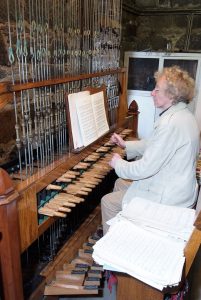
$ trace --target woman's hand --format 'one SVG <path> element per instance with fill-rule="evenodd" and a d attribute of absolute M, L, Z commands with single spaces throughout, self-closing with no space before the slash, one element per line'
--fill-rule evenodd
<path fill-rule="evenodd" d="M 121 160 L 121 156 L 119 154 L 115 153 L 112 158 L 109 162 L 109 165 L 113 168 L 115 168 L 116 163 L 120 158 Z"/>
<path fill-rule="evenodd" d="M 114 143 L 120 147 L 120 148 L 124 149 L 125 147 L 125 142 L 121 137 L 121 136 L 115 133 L 111 136 L 110 141 L 110 142 Z"/>

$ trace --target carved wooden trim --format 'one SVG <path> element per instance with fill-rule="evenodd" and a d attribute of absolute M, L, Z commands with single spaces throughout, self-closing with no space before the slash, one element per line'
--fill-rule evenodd
<path fill-rule="evenodd" d="M 14 191 L 14 186 L 12 181 L 10 177 L 6 171 L 4 169 L 0 168 L 0 206 L 1 204 L 1 199 L 5 199 L 6 196 L 13 191 Z"/>

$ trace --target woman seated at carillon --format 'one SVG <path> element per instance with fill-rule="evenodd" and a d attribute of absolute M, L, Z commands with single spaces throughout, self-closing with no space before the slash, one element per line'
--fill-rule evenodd
<path fill-rule="evenodd" d="M 187 72 L 175 66 L 169 68 L 165 68 L 160 72 L 155 72 L 156 85 L 154 89 L 151 93 L 155 107 L 161 109 L 161 113 L 155 123 L 153 131 L 150 138 L 137 141 L 129 141 L 125 142 L 118 134 L 114 133 L 111 138 L 111 142 L 126 150 L 127 159 L 130 160 L 140 156 L 140 159 L 129 162 L 121 158 L 119 154 L 115 153 L 109 163 L 114 169 L 116 173 L 120 178 L 116 180 L 113 192 L 104 196 L 101 201 L 103 230 L 105 234 L 110 226 L 106 222 L 113 217 L 134 197 L 142 197 L 163 204 L 187 207 L 192 208 L 195 204 L 197 193 L 196 170 L 196 160 L 199 150 L 199 130 L 194 116 L 188 108 L 188 104 L 193 98 L 195 89 L 195 85 L 194 81 Z"/>

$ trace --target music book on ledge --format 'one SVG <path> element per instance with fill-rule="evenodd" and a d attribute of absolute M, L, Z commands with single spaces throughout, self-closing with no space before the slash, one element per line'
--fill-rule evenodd
<path fill-rule="evenodd" d="M 138 197 L 136 197 L 114 218 L 109 221 L 110 227 L 108 232 L 95 244 L 93 254 L 93 259 L 100 264 L 106 269 L 114 271 L 126 273 L 140 280 L 145 283 L 162 291 L 168 288 L 176 287 L 180 284 L 185 261 L 184 248 L 192 233 L 194 228 L 193 224 L 195 220 L 195 210 L 191 209 L 160 204 Z"/>
<path fill-rule="evenodd" d="M 70 94 L 67 95 L 67 116 L 69 120 L 70 128 L 70 135 L 72 147 L 74 150 L 78 150 L 89 145 L 105 134 L 109 131 L 108 118 L 106 111 L 106 93 L 105 86 L 98 88 L 90 88 L 84 91 L 79 92 Z"/>

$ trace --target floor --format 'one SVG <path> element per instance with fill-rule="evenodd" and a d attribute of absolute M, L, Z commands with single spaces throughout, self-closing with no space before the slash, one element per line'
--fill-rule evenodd
<path fill-rule="evenodd" d="M 88 300 L 86 299 L 95 300 L 116 300 L 116 286 L 113 286 L 112 291 L 111 293 L 109 289 L 108 290 L 107 282 L 105 279 L 103 289 L 102 288 L 102 292 L 99 296 L 93 297 L 95 296 L 75 297 L 60 297 L 59 300 Z"/>

